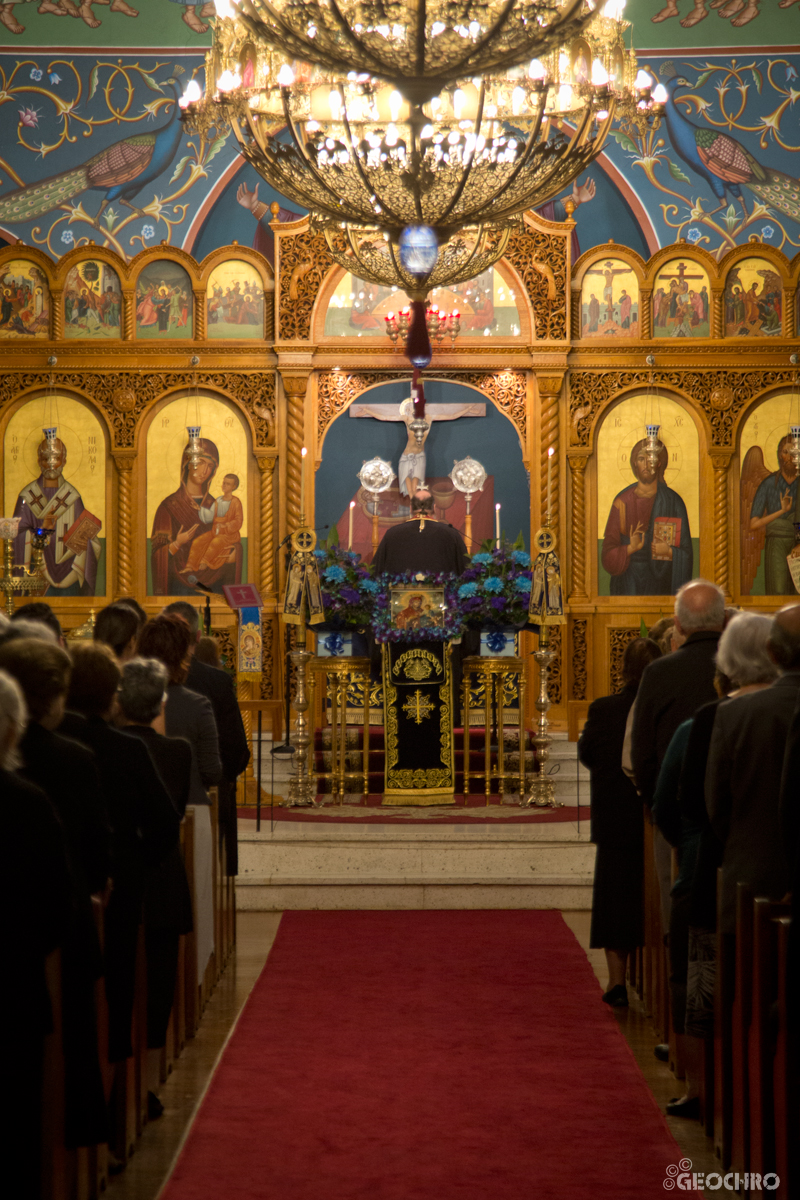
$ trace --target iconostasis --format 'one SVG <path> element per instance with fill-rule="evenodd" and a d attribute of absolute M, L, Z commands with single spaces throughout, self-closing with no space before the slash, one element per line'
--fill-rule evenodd
<path fill-rule="evenodd" d="M 356 478 L 364 459 L 380 454 L 397 469 L 407 435 L 398 410 L 412 379 L 401 342 L 392 342 L 385 317 L 403 308 L 404 294 L 368 287 L 332 262 L 326 243 L 301 220 L 272 222 L 275 262 L 236 244 L 215 250 L 201 262 L 167 245 L 143 251 L 129 262 L 96 245 L 76 246 L 58 261 L 19 243 L 0 252 L 0 329 L 6 369 L 0 383 L 3 514 L 42 494 L 41 430 L 56 424 L 61 450 L 59 489 L 41 500 L 58 505 L 57 536 L 47 554 L 48 598 L 70 629 L 116 595 L 134 595 L 154 614 L 169 597 L 211 595 L 214 632 L 228 646 L 235 620 L 222 595 L 224 585 L 255 581 L 262 594 L 267 674 L 260 694 L 278 699 L 281 683 L 279 612 L 283 565 L 274 550 L 301 518 L 348 545 L 350 504 L 355 504 L 353 550 L 370 560 L 373 520 Z M 790 425 L 800 423 L 800 389 L 794 380 L 800 262 L 759 241 L 716 255 L 690 243 L 665 247 L 648 259 L 612 242 L 571 261 L 573 224 L 530 215 L 499 263 L 470 284 L 432 298 L 462 321 L 456 337 L 436 340 L 425 386 L 432 424 L 426 451 L 438 516 L 465 531 L 464 501 L 448 480 L 454 461 L 469 454 L 485 465 L 488 480 L 471 509 L 473 542 L 495 537 L 498 503 L 502 536 L 530 545 L 548 502 L 548 451 L 551 507 L 566 584 L 569 623 L 555 632 L 554 716 L 577 720 L 592 697 L 619 688 L 626 642 L 671 609 L 675 590 L 690 577 L 715 578 L 735 603 L 771 612 L 796 593 L 786 563 L 794 542 L 797 482 L 786 442 Z M 380 501 L 379 531 L 406 516 L 407 500 L 397 486 Z M 657 424 L 663 451 L 651 478 L 640 459 L 646 424 Z M 223 502 L 236 516 L 236 529 L 215 540 L 213 514 Z M 198 426 L 199 453 L 188 455 L 188 428 Z M 14 551 L 18 562 L 30 554 L 23 535 Z"/>

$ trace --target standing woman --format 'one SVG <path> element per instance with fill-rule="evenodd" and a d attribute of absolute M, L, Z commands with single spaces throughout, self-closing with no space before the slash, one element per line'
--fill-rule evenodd
<path fill-rule="evenodd" d="M 610 981 L 602 1000 L 614 1007 L 627 1007 L 626 969 L 629 954 L 643 942 L 643 804 L 633 783 L 622 771 L 622 751 L 627 719 L 645 668 L 662 654 L 653 640 L 639 637 L 628 644 L 623 657 L 623 692 L 593 701 L 578 746 L 580 760 L 591 771 L 591 839 L 597 848 L 594 880 L 590 948 L 604 948 Z"/>

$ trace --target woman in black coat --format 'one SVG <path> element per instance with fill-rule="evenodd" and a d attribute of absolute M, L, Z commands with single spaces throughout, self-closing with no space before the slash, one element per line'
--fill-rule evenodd
<path fill-rule="evenodd" d="M 590 948 L 604 948 L 609 974 L 609 984 L 602 1000 L 615 1007 L 627 1006 L 626 972 L 628 956 L 643 940 L 643 817 L 642 802 L 633 783 L 622 771 L 622 751 L 627 721 L 645 667 L 661 655 L 658 646 L 648 638 L 637 638 L 627 645 L 623 660 L 623 692 L 595 700 L 589 707 L 587 719 L 579 741 L 579 759 L 591 771 L 591 838 L 597 847 L 594 881 Z"/>

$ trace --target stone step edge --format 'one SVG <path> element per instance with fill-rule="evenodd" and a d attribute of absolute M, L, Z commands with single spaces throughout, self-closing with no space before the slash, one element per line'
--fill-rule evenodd
<path fill-rule="evenodd" d="M 236 887 L 326 887 L 425 886 L 461 887 L 466 886 L 501 887 L 581 886 L 592 888 L 593 879 L 592 874 L 572 875 L 544 875 L 533 878 L 527 877 L 421 876 L 404 876 L 395 878 L 364 876 L 328 876 L 324 878 L 300 876 L 259 876 L 247 877 L 240 874 L 236 880 Z"/>

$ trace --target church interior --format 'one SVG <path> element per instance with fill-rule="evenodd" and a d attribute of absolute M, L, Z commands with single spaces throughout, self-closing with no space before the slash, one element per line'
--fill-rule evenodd
<path fill-rule="evenodd" d="M 38 1200 L 151 1200 L 463 1197 L 646 1198 L 670 1189 L 794 1197 L 800 1188 L 797 1000 L 800 844 L 795 811 L 800 738 L 800 276 L 797 0 L 617 0 L 449 6 L 280 0 L 48 0 L 0 4 L 0 106 L 9 122 L 0 157 L 0 538 L 0 783 L 9 815 L 32 803 L 5 895 L 21 976 L 16 1000 L 14 1196 Z M 88 884 L 89 784 L 96 766 L 111 865 Z M 148 815 L 119 817 L 128 794 L 145 815 L 151 787 L 171 805 L 170 848 L 150 862 Z M 188 739 L 180 804 L 148 737 L 171 739 Z M 169 961 L 163 1029 L 152 1033 L 159 945 Z M 141 732 L 143 759 L 123 785 L 125 745 Z M 63 926 L 30 897 L 46 879 Z M 123 821 L 141 874 L 125 883 Z M 47 658 L 53 707 L 30 682 Z M 56 899 L 60 838 L 71 882 Z M 158 692 L 152 715 L 139 716 L 146 683 Z"/>

